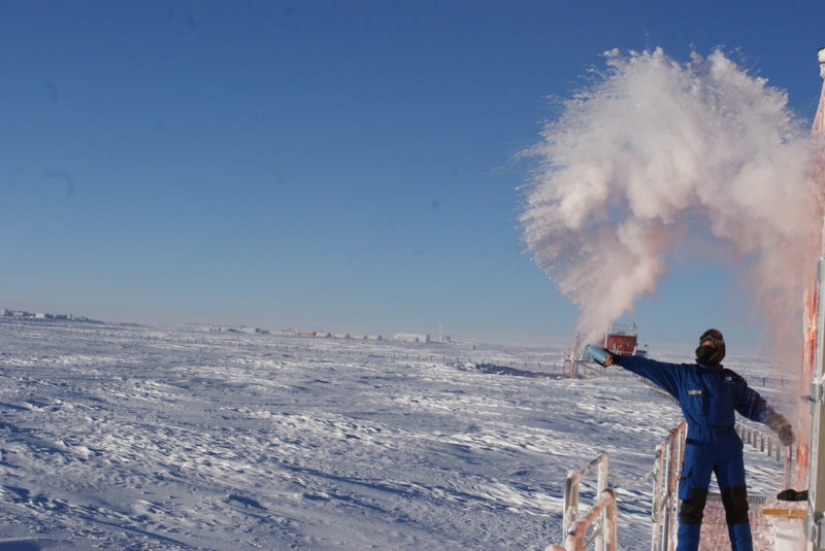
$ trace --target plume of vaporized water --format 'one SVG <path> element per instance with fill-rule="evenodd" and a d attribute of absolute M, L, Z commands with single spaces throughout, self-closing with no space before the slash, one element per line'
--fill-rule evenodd
<path fill-rule="evenodd" d="M 605 53 L 607 68 L 596 83 L 565 103 L 561 117 L 544 125 L 541 142 L 524 153 L 539 161 L 525 192 L 519 220 L 524 241 L 535 262 L 555 281 L 561 293 L 581 308 L 576 330 L 592 342 L 618 318 L 633 310 L 634 301 L 654 291 L 661 277 L 685 261 L 713 262 L 730 266 L 751 295 L 767 332 L 776 339 L 799 330 L 803 291 L 815 267 L 822 212 L 822 196 L 811 176 L 814 157 L 820 147 L 788 107 L 786 94 L 744 71 L 718 50 L 705 58 L 695 54 L 689 63 L 679 64 L 659 50 L 622 55 L 616 50 Z"/>

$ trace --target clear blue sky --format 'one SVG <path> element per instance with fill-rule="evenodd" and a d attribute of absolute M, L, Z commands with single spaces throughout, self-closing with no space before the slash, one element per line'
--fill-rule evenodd
<path fill-rule="evenodd" d="M 465 334 L 568 336 L 578 312 L 524 253 L 516 217 L 527 169 L 514 155 L 538 141 L 542 121 L 559 113 L 549 96 L 568 98 L 585 84 L 589 67 L 604 67 L 603 51 L 661 49 L 676 60 L 687 61 L 691 50 L 706 55 L 718 45 L 749 70 L 788 92 L 791 109 L 812 121 L 821 87 L 815 52 L 825 41 L 825 2 L 727 1 L 673 2 L 554 1 L 189 1 L 5 1 L 0 2 L 0 235 L 0 306 L 128 321 L 184 321 L 332 330 L 408 330 Z M 691 342 L 706 326 L 721 326 L 731 339 L 747 342 L 757 334 L 730 300 L 723 270 L 698 268 L 663 279 L 656 295 L 639 303 L 632 318 L 640 323 L 644 340 Z"/>

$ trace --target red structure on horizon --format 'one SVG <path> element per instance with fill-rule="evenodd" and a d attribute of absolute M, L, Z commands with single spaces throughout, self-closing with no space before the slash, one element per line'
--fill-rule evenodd
<path fill-rule="evenodd" d="M 605 335 L 604 348 L 613 353 L 618 355 L 625 356 L 633 355 L 637 347 L 638 335 L 638 327 L 635 322 L 626 328 L 621 328 L 614 326 L 612 330 Z"/>

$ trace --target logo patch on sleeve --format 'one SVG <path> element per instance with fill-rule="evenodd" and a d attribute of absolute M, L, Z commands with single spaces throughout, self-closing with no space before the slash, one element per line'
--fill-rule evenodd
<path fill-rule="evenodd" d="M 703 390 L 699 389 L 695 390 L 688 390 L 688 395 L 701 395 L 704 393 Z"/>

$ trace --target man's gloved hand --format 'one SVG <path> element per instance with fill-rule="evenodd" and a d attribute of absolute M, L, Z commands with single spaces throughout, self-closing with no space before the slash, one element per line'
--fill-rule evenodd
<path fill-rule="evenodd" d="M 769 428 L 777 433 L 779 439 L 783 446 L 789 446 L 795 443 L 795 436 L 790 422 L 782 415 L 778 413 L 771 413 L 767 418 L 766 423 L 769 427 Z"/>

